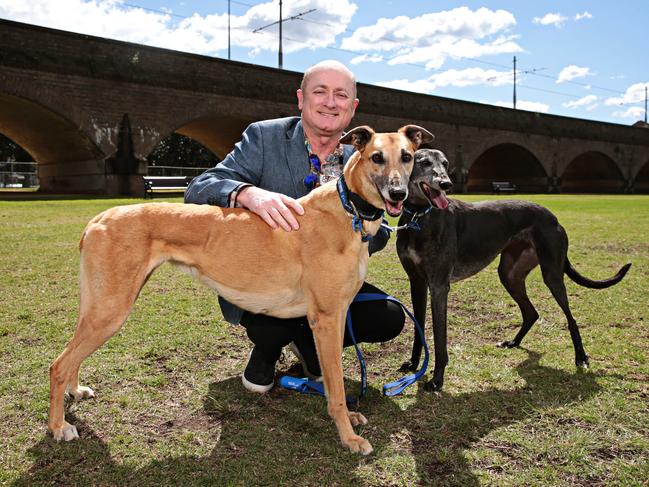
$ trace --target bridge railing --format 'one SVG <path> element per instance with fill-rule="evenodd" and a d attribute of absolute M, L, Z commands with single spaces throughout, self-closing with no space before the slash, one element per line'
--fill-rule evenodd
<path fill-rule="evenodd" d="M 152 176 L 188 176 L 193 177 L 197 176 L 201 174 L 206 170 L 211 168 L 196 167 L 176 166 L 159 166 L 149 165 L 147 169 L 147 175 Z"/>
<path fill-rule="evenodd" d="M 35 190 L 39 188 L 38 170 L 38 162 L 0 161 L 0 190 Z"/>

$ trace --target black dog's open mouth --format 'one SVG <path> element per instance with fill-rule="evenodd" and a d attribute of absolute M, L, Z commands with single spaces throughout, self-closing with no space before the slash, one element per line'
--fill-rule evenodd
<path fill-rule="evenodd" d="M 420 187 L 431 203 L 431 204 L 439 209 L 446 209 L 449 203 L 444 192 L 436 190 L 427 184 L 421 181 Z"/>
<path fill-rule="evenodd" d="M 395 202 L 386 199 L 384 200 L 385 204 L 385 207 L 388 214 L 389 215 L 393 217 L 399 216 L 401 214 L 403 207 L 403 201 L 399 201 Z"/>

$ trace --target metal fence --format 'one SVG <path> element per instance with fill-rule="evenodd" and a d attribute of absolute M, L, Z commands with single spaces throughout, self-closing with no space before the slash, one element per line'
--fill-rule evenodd
<path fill-rule="evenodd" d="M 37 162 L 0 161 L 0 190 L 5 189 L 37 189 L 39 186 L 39 182 L 37 170 L 38 166 Z"/>
<path fill-rule="evenodd" d="M 211 168 L 190 167 L 172 166 L 159 166 L 149 165 L 147 169 L 147 174 L 150 176 L 188 176 L 193 177 L 197 176 L 201 174 L 206 170 Z"/>

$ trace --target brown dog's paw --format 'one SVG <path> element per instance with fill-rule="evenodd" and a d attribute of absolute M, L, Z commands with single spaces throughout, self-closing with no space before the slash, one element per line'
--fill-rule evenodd
<path fill-rule="evenodd" d="M 360 413 L 358 412 L 353 412 L 349 411 L 348 414 L 349 419 L 352 425 L 353 426 L 364 425 L 368 423 L 367 419 Z"/>
<path fill-rule="evenodd" d="M 360 453 L 364 455 L 368 455 L 373 452 L 373 448 L 370 443 L 359 435 L 354 435 L 347 440 L 342 443 L 353 452 L 356 453 Z"/>
<path fill-rule="evenodd" d="M 76 427 L 66 422 L 64 422 L 63 426 L 59 428 L 50 428 L 50 431 L 54 439 L 58 444 L 61 440 L 68 441 L 80 439 Z"/>
<path fill-rule="evenodd" d="M 93 398 L 95 397 L 95 393 L 91 388 L 83 386 L 79 386 L 74 389 L 69 389 L 68 392 L 74 399 L 76 401 Z"/>

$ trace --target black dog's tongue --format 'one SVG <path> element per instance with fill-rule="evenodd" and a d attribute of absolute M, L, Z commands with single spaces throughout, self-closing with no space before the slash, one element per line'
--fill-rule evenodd
<path fill-rule="evenodd" d="M 448 200 L 443 192 L 436 191 L 437 194 L 436 194 L 432 200 L 432 202 L 437 208 L 441 209 L 445 209 L 447 208 L 449 203 Z"/>

